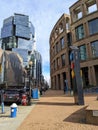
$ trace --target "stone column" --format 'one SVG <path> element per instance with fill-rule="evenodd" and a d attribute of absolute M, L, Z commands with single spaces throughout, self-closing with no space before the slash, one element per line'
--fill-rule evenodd
<path fill-rule="evenodd" d="M 96 0 L 97 9 L 98 11 L 98 0 Z"/>
<path fill-rule="evenodd" d="M 62 91 L 63 89 L 63 84 L 64 86 L 63 79 L 63 74 L 61 72 L 60 76 L 61 86 Z"/>
<path fill-rule="evenodd" d="M 88 67 L 88 74 L 89 84 L 91 85 L 92 84 L 92 80 L 91 71 L 91 67 Z"/>
<path fill-rule="evenodd" d="M 96 83 L 96 78 L 95 69 L 93 65 L 92 67 L 92 75 L 93 81 L 93 85 L 96 86 L 97 82 Z"/>
<path fill-rule="evenodd" d="M 54 90 L 55 88 L 54 76 L 52 78 L 52 84 L 54 86 L 52 86 Z"/>

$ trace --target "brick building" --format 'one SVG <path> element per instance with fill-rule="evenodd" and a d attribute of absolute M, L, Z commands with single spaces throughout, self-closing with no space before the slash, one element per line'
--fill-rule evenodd
<path fill-rule="evenodd" d="M 81 62 L 80 65 L 82 70 L 83 76 L 83 85 L 84 87 L 90 85 L 94 85 L 94 86 L 98 85 L 98 79 L 97 81 L 98 73 L 98 0 L 80 0 L 78 1 L 70 7 L 71 26 L 72 40 L 72 44 L 78 46 L 78 47 L 80 51 L 80 58 Z"/>
<path fill-rule="evenodd" d="M 98 1 L 96 0 L 79 0 L 75 3 L 69 8 L 70 12 L 70 16 L 66 14 L 63 14 L 57 22 L 52 30 L 51 34 L 50 35 L 50 68 L 51 84 L 51 88 L 54 89 L 63 89 L 65 80 L 68 80 L 68 86 L 71 87 L 71 80 L 70 69 L 69 52 L 70 54 L 69 47 L 70 45 L 74 45 L 78 47 L 80 51 L 80 66 L 82 70 L 83 87 L 86 87 L 90 85 L 97 86 L 98 84 L 98 79 L 97 81 L 98 73 Z"/>
<path fill-rule="evenodd" d="M 70 16 L 66 14 L 63 14 L 57 22 L 54 27 L 51 33 L 50 38 L 50 67 L 51 73 L 50 71 L 51 77 L 51 85 L 53 89 L 63 89 L 64 87 L 64 81 L 67 80 L 68 80 L 68 86 L 70 86 L 70 73 L 69 56 L 69 46 L 71 45 L 70 30 Z"/>

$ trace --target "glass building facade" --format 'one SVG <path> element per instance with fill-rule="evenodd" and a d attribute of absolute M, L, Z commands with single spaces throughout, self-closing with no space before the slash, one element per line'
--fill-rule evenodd
<path fill-rule="evenodd" d="M 15 12 L 14 16 L 12 16 L 8 18 L 3 21 L 3 26 L 1 30 L 1 37 L 2 41 L 1 48 L 5 48 L 7 50 L 11 50 L 13 48 L 23 48 L 25 45 L 27 50 L 28 49 L 30 51 L 31 51 L 33 43 L 33 39 L 35 34 L 35 30 L 33 25 L 32 24 L 29 20 L 29 17 L 26 15 L 20 14 L 16 14 Z"/>
<path fill-rule="evenodd" d="M 98 40 L 96 41 L 95 41 L 91 43 L 92 55 L 94 57 L 98 57 Z"/>
<path fill-rule="evenodd" d="M 79 47 L 80 53 L 80 60 L 86 60 L 87 59 L 86 52 L 86 45 L 83 45 Z"/>
<path fill-rule="evenodd" d="M 42 59 L 41 55 L 38 51 L 34 51 L 31 56 L 31 59 L 33 63 L 33 67 L 32 71 L 34 83 L 34 86 L 40 86 L 41 85 L 42 71 Z"/>
<path fill-rule="evenodd" d="M 98 23 L 97 25 L 98 21 L 98 18 L 94 19 L 88 22 L 89 27 L 89 31 L 90 35 L 92 35 L 98 33 Z"/>
<path fill-rule="evenodd" d="M 3 22 L 3 26 L 1 30 L 1 48 L 7 50 L 13 51 L 19 53 L 20 55 L 23 59 L 24 66 L 27 65 L 28 62 L 27 57 L 29 57 L 31 52 L 32 52 L 33 44 L 34 40 L 35 30 L 33 24 L 29 21 L 29 17 L 26 15 L 20 14 L 16 14 L 15 12 L 14 16 L 12 16 L 8 18 L 6 18 Z"/>
<path fill-rule="evenodd" d="M 81 26 L 76 27 L 75 32 L 76 30 L 76 40 L 79 40 L 84 38 L 84 30 L 83 25 L 79 25 Z"/>

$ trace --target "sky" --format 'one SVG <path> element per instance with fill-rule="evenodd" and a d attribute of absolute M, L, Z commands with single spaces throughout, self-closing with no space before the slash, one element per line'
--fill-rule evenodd
<path fill-rule="evenodd" d="M 0 0 L 0 29 L 1 29 L 3 25 L 3 21 L 4 19 L 14 15 L 14 13 L 24 14 L 29 16 L 29 20 L 31 21 L 35 28 L 36 37 L 36 41 L 37 51 L 40 52 L 40 53 L 42 57 L 42 72 L 46 80 L 49 82 L 50 76 L 50 64 L 49 43 L 50 34 L 54 26 L 58 20 L 64 13 L 69 14 L 69 7 L 73 5 L 74 3 L 78 1 L 79 0 Z"/>

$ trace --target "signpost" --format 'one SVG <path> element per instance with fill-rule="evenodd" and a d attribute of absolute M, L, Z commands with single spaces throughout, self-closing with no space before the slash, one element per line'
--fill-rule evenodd
<path fill-rule="evenodd" d="M 70 58 L 71 64 L 72 73 L 70 74 L 72 74 L 72 78 L 73 90 L 74 94 L 75 104 L 82 105 L 84 105 L 84 98 L 83 93 L 82 78 L 80 72 L 80 60 L 79 51 L 78 47 L 74 46 L 70 46 L 71 50 Z"/>

